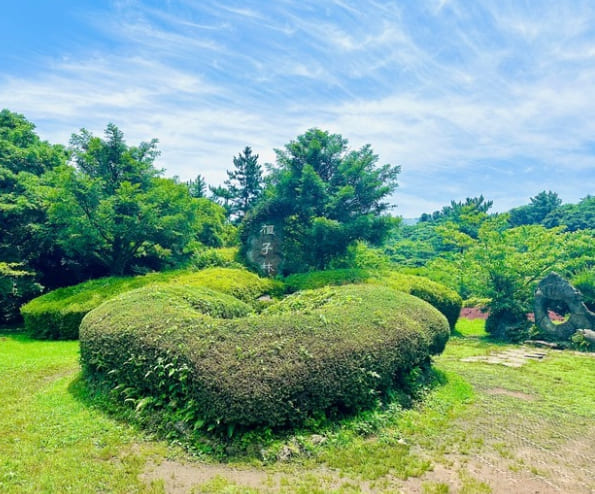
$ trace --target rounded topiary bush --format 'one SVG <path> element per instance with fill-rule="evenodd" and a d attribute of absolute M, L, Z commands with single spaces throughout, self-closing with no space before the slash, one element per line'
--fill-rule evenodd
<path fill-rule="evenodd" d="M 399 291 L 411 294 L 431 304 L 444 314 L 449 322 L 450 328 L 454 329 L 462 308 L 462 299 L 455 291 L 441 284 L 420 276 L 410 275 L 388 270 L 372 271 L 361 269 L 338 269 L 336 270 L 317 271 L 295 274 L 287 277 L 284 281 L 288 292 L 354 283 L 369 283 L 387 286 Z"/>
<path fill-rule="evenodd" d="M 327 286 L 336 286 L 348 284 L 363 283 L 370 279 L 371 275 L 367 270 L 351 268 L 337 269 L 321 271 L 316 271 L 294 274 L 286 277 L 283 281 L 285 285 L 287 292 L 291 293 L 302 290 L 315 289 Z"/>
<path fill-rule="evenodd" d="M 162 273 L 152 273 L 144 276 L 128 277 L 111 277 L 88 281 L 75 286 L 58 289 L 34 299 L 21 308 L 26 330 L 32 337 L 40 339 L 78 339 L 80 322 L 87 313 L 104 302 L 120 294 L 155 283 L 170 283 L 178 285 L 210 288 L 225 293 L 230 294 L 248 303 L 254 303 L 258 297 L 273 290 L 276 285 L 272 280 L 264 279 L 243 269 L 219 268 L 211 268 L 196 272 L 177 271 Z"/>
<path fill-rule="evenodd" d="M 405 292 L 420 298 L 438 309 L 441 313 L 445 315 L 452 330 L 454 328 L 459 317 L 462 306 L 462 299 L 457 292 L 441 284 L 420 276 L 411 275 L 394 272 L 383 272 L 377 279 L 379 283 L 397 290 Z"/>
<path fill-rule="evenodd" d="M 391 390 L 401 375 L 443 349 L 449 334 L 448 324 L 443 315 L 422 300 L 384 287 L 368 285 L 351 285 L 296 293 L 258 315 L 246 315 L 221 294 L 217 302 L 201 303 L 202 289 L 164 287 L 129 292 L 103 304 L 88 314 L 81 324 L 81 360 L 87 378 L 129 391 L 126 396 L 135 401 L 137 407 L 150 405 L 156 409 L 167 409 L 176 420 L 182 419 L 191 428 L 205 423 L 231 427 L 262 425 L 275 427 L 298 424 L 311 414 L 332 409 L 351 411 L 374 405 L 379 393 Z M 239 317 L 222 318 L 223 313 Z"/>

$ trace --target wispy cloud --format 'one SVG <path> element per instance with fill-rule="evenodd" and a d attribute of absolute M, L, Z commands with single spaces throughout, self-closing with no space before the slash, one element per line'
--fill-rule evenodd
<path fill-rule="evenodd" d="M 399 213 L 410 217 L 451 201 L 482 193 L 503 209 L 526 202 L 529 196 L 549 187 L 571 202 L 592 191 L 595 180 L 595 83 L 595 7 L 591 2 L 547 1 L 537 6 L 513 1 L 487 0 L 472 3 L 455 0 L 430 0 L 409 3 L 338 0 L 322 4 L 313 0 L 268 2 L 250 1 L 181 0 L 158 4 L 137 0 L 113 3 L 111 11 L 88 12 L 69 49 L 36 55 L 37 70 L 0 70 L 0 105 L 25 114 L 37 124 L 42 137 L 66 143 L 71 132 L 83 126 L 100 133 L 109 120 L 120 125 L 130 142 L 159 137 L 163 167 L 185 179 L 202 172 L 212 184 L 221 182 L 234 154 L 250 144 L 265 162 L 274 160 L 274 150 L 308 128 L 317 126 L 344 134 L 354 147 L 370 142 L 383 161 L 402 165 L 401 187 L 395 197 Z"/>

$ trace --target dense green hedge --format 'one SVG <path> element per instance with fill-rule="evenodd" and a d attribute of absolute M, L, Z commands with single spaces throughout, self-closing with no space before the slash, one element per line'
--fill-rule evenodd
<path fill-rule="evenodd" d="M 388 286 L 399 291 L 411 294 L 422 299 L 434 306 L 446 316 L 452 329 L 454 328 L 459 316 L 462 305 L 462 299 L 455 291 L 443 285 L 422 277 L 391 271 L 369 271 L 361 269 L 339 269 L 333 270 L 309 272 L 292 275 L 285 279 L 286 289 L 290 292 L 307 289 L 313 289 L 331 285 L 340 285 L 363 282 Z"/>
<path fill-rule="evenodd" d="M 333 269 L 335 270 L 316 271 L 294 274 L 287 277 L 283 280 L 286 288 L 287 292 L 292 293 L 297 291 L 321 288 L 327 286 L 337 286 L 341 285 L 367 282 L 371 277 L 370 271 L 362 269 Z"/>
<path fill-rule="evenodd" d="M 80 322 L 87 313 L 105 301 L 125 292 L 155 283 L 172 283 L 176 285 L 206 287 L 232 295 L 248 303 L 252 303 L 260 296 L 274 289 L 275 283 L 242 269 L 218 268 L 211 268 L 196 272 L 177 271 L 165 273 L 154 273 L 143 276 L 131 277 L 112 277 L 89 281 L 75 286 L 59 289 L 32 300 L 21 308 L 26 330 L 35 338 L 44 339 L 77 339 Z"/>
<path fill-rule="evenodd" d="M 577 288 L 582 293 L 584 302 L 591 311 L 595 311 L 595 270 L 581 272 L 571 279 L 571 284 Z"/>
<path fill-rule="evenodd" d="M 460 314 L 462 303 L 462 299 L 455 291 L 441 284 L 423 277 L 395 272 L 383 272 L 372 282 L 381 284 L 403 292 L 408 293 L 422 299 L 432 305 L 445 315 L 451 328 L 453 330 Z"/>
<path fill-rule="evenodd" d="M 190 301 L 201 297 L 197 289 L 163 287 L 160 291 L 142 289 L 126 293 L 101 305 L 86 316 L 81 325 L 81 359 L 86 377 L 126 391 L 125 395 L 139 409 L 149 408 L 152 413 L 163 409 L 186 425 L 176 425 L 186 431 L 205 424 L 233 427 L 258 425 L 279 426 L 301 423 L 310 414 L 330 409 L 355 410 L 373 405 L 380 393 L 388 391 L 402 374 L 443 349 L 449 334 L 448 323 L 442 314 L 421 299 L 383 287 L 370 285 L 351 285 L 297 293 L 257 315 L 227 319 L 216 318 L 199 303 Z M 221 303 L 227 307 L 233 302 L 221 299 Z"/>

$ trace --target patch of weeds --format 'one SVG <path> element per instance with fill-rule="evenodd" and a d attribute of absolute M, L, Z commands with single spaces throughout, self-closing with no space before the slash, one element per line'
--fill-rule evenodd
<path fill-rule="evenodd" d="M 422 483 L 422 490 L 423 494 L 449 494 L 450 490 L 449 486 L 447 484 L 443 483 L 427 482 Z"/>
<path fill-rule="evenodd" d="M 492 490 L 490 486 L 486 483 L 476 479 L 470 475 L 466 472 L 458 472 L 462 484 L 458 494 L 491 494 Z"/>
<path fill-rule="evenodd" d="M 431 468 L 431 463 L 427 460 L 421 458 L 410 451 L 410 446 L 404 444 L 386 445 L 372 439 L 368 440 L 357 437 L 347 448 L 333 448 L 326 451 L 320 457 L 329 467 L 346 471 L 366 480 L 374 480 L 390 474 L 402 479 L 406 479 L 411 476 L 418 477 Z"/>
<path fill-rule="evenodd" d="M 514 456 L 510 450 L 509 446 L 507 444 L 500 442 L 496 443 L 495 442 L 492 446 L 499 454 L 502 458 L 508 459 L 512 459 Z"/>
<path fill-rule="evenodd" d="M 234 482 L 228 480 L 222 476 L 218 475 L 209 481 L 199 486 L 195 487 L 191 490 L 191 494 L 215 494 L 219 493 L 232 494 L 258 494 L 259 491 L 256 489 L 239 486 Z"/>

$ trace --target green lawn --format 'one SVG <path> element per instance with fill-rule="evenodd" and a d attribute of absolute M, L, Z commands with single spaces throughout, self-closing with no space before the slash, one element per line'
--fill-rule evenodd
<path fill-rule="evenodd" d="M 595 454 L 595 360 L 592 355 L 548 350 L 543 360 L 530 359 L 520 368 L 460 360 L 514 350 L 519 347 L 490 343 L 483 331 L 482 321 L 460 321 L 457 332 L 435 364 L 440 382 L 414 408 L 405 410 L 394 405 L 347 420 L 342 426 L 322 430 L 323 443 L 309 431 L 268 442 L 251 457 L 229 458 L 225 465 L 208 458 L 195 459 L 176 447 L 153 440 L 94 407 L 79 379 L 78 342 L 33 341 L 17 333 L 0 333 L 0 493 L 56 493 L 200 492 L 245 493 L 263 492 L 344 493 L 369 492 L 473 493 L 491 492 L 498 486 L 514 492 L 590 492 L 594 489 L 592 461 Z M 275 461 L 283 452 L 288 453 L 289 461 Z"/>
<path fill-rule="evenodd" d="M 32 341 L 24 335 L 0 333 L 0 492 L 7 493 L 45 492 L 50 493 L 75 492 L 155 492 L 152 488 L 141 483 L 137 477 L 149 456 L 164 453 L 166 448 L 156 443 L 145 442 L 135 431 L 108 418 L 100 411 L 89 408 L 81 401 L 82 390 L 78 380 L 78 341 L 64 342 Z"/>

